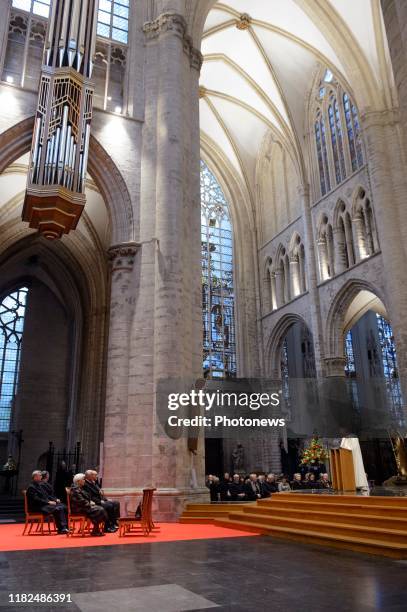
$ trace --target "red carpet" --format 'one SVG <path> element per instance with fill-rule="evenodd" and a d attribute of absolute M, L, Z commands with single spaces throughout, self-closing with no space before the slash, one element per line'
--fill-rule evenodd
<path fill-rule="evenodd" d="M 198 524 L 158 523 L 159 531 L 151 533 L 148 537 L 135 535 L 119 538 L 118 534 L 107 534 L 103 537 L 69 537 L 62 535 L 22 535 L 24 524 L 14 524 L 0 525 L 0 551 L 39 550 L 58 548 L 71 548 L 89 546 L 103 546 L 163 542 L 240 537 L 252 537 L 256 534 L 214 526 L 209 524 Z"/>

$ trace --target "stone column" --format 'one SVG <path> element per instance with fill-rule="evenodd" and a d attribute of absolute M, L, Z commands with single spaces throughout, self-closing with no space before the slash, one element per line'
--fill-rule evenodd
<path fill-rule="evenodd" d="M 277 308 L 281 307 L 285 303 L 284 296 L 284 276 L 283 271 L 281 267 L 277 267 L 275 271 L 276 291 L 276 302 Z"/>
<path fill-rule="evenodd" d="M 335 273 L 339 274 L 347 269 L 346 262 L 346 248 L 347 250 L 346 242 L 346 238 L 344 232 L 341 228 L 336 228 L 333 230 L 335 249 L 334 247 L 335 267 Z"/>
<path fill-rule="evenodd" d="M 0 4 L 0 77 L 2 75 L 5 57 L 8 38 L 9 21 L 10 17 L 10 11 L 12 0 L 3 0 Z"/>
<path fill-rule="evenodd" d="M 327 280 L 330 276 L 328 270 L 328 261 L 327 242 L 326 237 L 320 237 L 317 242 L 319 262 L 320 275 L 321 281 Z"/>
<path fill-rule="evenodd" d="M 296 297 L 301 294 L 300 270 L 299 259 L 298 255 L 294 255 L 296 256 L 291 257 L 289 266 L 290 272 L 290 294 L 292 299 Z"/>
<path fill-rule="evenodd" d="M 357 261 L 362 260 L 368 256 L 367 249 L 365 231 L 365 226 L 362 214 L 359 212 L 353 217 L 353 223 L 355 238 L 355 249 L 356 251 L 355 256 Z"/>
<path fill-rule="evenodd" d="M 315 250 L 314 234 L 311 214 L 309 184 L 300 187 L 299 192 L 301 200 L 304 225 L 304 231 L 305 237 L 304 241 L 306 264 L 308 280 L 308 289 L 310 301 L 310 310 L 311 330 L 313 338 L 316 373 L 318 377 L 322 374 L 324 367 L 323 361 L 324 351 L 322 325 L 319 293 L 318 286 L 317 261 Z"/>
<path fill-rule="evenodd" d="M 405 234 L 407 230 L 407 219 L 405 201 L 405 195 L 407 190 L 405 174 L 405 164 L 400 144 L 398 116 L 393 110 L 384 112 L 371 112 L 363 115 L 362 125 L 367 154 L 372 191 L 374 198 L 373 204 L 377 221 L 377 229 L 382 252 L 385 286 L 384 299 L 395 337 L 400 376 L 405 397 L 407 397 L 406 381 L 407 377 L 407 329 L 405 323 L 407 312 L 407 290 L 405 261 L 406 257 L 406 249 Z"/>
<path fill-rule="evenodd" d="M 197 455 L 193 457 L 187 446 L 187 435 L 171 438 L 166 435 L 157 408 L 169 393 L 191 391 L 194 381 L 202 375 L 201 280 L 199 149 L 199 107 L 198 84 L 202 56 L 192 46 L 186 32 L 186 22 L 181 15 L 169 11 L 143 26 L 145 38 L 144 94 L 145 102 L 141 160 L 140 235 L 141 251 L 137 259 L 137 271 L 133 293 L 135 300 L 129 335 L 129 374 L 128 401 L 121 447 L 126 472 L 111 484 L 111 494 L 121 499 L 128 512 L 134 511 L 143 486 L 155 486 L 154 515 L 157 520 L 174 520 L 181 513 L 185 501 L 193 499 L 207 501 L 208 495 L 204 483 L 204 453 L 202 436 L 199 442 Z M 164 417 L 170 416 L 165 404 Z"/>
<path fill-rule="evenodd" d="M 112 246 L 107 253 L 111 267 L 111 285 L 109 339 L 108 345 L 105 413 L 104 448 L 103 459 L 103 478 L 105 487 L 110 488 L 119 486 L 127 469 L 126 460 L 125 434 L 127 426 L 129 383 L 129 346 L 131 317 L 134 303 L 134 287 L 135 259 L 139 245 L 132 242 Z"/>
<path fill-rule="evenodd" d="M 383 15 L 393 70 L 396 85 L 399 99 L 401 124 L 403 129 L 404 143 L 404 149 L 407 150 L 407 3 L 403 0 L 381 0 Z"/>

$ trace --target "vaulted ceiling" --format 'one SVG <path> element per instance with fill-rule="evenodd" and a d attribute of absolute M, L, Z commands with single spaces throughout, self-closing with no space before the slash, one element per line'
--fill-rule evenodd
<path fill-rule="evenodd" d="M 239 0 L 225 0 L 214 5 L 207 18 L 202 41 L 204 60 L 201 76 L 200 118 L 202 138 L 216 147 L 230 162 L 253 195 L 255 187 L 256 165 L 264 137 L 270 133 L 290 151 L 299 168 L 303 168 L 304 136 L 307 130 L 306 121 L 307 98 L 318 71 L 326 67 L 347 83 L 360 106 L 385 105 L 391 96 L 390 65 L 387 47 L 385 43 L 379 0 Z"/>

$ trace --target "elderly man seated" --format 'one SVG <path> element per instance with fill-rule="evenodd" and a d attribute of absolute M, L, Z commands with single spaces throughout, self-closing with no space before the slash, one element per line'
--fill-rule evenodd
<path fill-rule="evenodd" d="M 32 474 L 32 482 L 27 488 L 26 492 L 28 509 L 31 513 L 36 513 L 40 512 L 46 516 L 48 515 L 52 515 L 55 521 L 59 535 L 68 533 L 66 514 L 66 507 L 56 499 L 42 483 L 42 472 L 39 470 L 35 470 Z"/>
<path fill-rule="evenodd" d="M 116 501 L 110 500 L 104 496 L 104 492 L 97 483 L 98 477 L 98 473 L 94 470 L 87 470 L 85 473 L 85 481 L 84 490 L 89 494 L 92 501 L 96 504 L 100 506 L 106 511 L 108 518 L 105 529 L 108 532 L 115 532 L 118 528 L 118 520 L 120 516 L 120 503 Z"/>
<path fill-rule="evenodd" d="M 70 494 L 71 513 L 76 514 L 82 514 L 87 516 L 93 524 L 92 536 L 104 536 L 104 528 L 108 518 L 105 510 L 94 502 L 89 494 L 85 489 L 85 474 L 79 473 L 74 476 Z"/>

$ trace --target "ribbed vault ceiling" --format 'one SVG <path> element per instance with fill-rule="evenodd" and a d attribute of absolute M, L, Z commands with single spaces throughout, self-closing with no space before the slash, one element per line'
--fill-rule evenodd
<path fill-rule="evenodd" d="M 285 0 L 228 0 L 216 3 L 207 18 L 202 43 L 204 62 L 201 75 L 200 121 L 203 138 L 215 145 L 234 167 L 252 194 L 254 193 L 257 159 L 264 138 L 269 132 L 287 148 L 301 169 L 306 125 L 306 99 L 317 73 L 322 67 L 328 67 L 346 83 L 352 84 L 357 68 L 380 95 L 386 89 L 385 74 L 389 73 L 388 54 L 382 42 L 382 23 L 378 0 L 322 0 Z M 320 26 L 325 17 L 325 28 Z"/>

